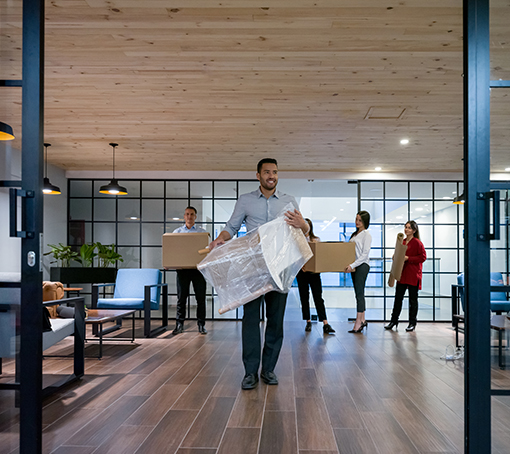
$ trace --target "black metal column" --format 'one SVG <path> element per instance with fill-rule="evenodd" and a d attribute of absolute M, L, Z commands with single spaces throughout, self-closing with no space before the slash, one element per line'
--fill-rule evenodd
<path fill-rule="evenodd" d="M 464 172 L 466 201 L 464 206 L 465 214 L 465 295 L 466 310 L 465 365 L 465 453 L 472 454 L 491 451 L 491 385 L 490 344 L 490 242 L 489 225 L 490 201 L 487 196 L 490 189 L 490 115 L 489 0 L 464 0 Z"/>
<path fill-rule="evenodd" d="M 22 269 L 21 301 L 20 360 L 20 454 L 37 454 L 42 452 L 42 264 L 41 260 L 43 220 L 43 196 L 42 192 L 43 172 L 43 104 L 44 56 L 44 1 L 36 0 L 23 0 L 22 118 L 22 188 L 33 197 L 23 198 L 22 215 L 22 229 L 23 233 L 21 265 Z"/>

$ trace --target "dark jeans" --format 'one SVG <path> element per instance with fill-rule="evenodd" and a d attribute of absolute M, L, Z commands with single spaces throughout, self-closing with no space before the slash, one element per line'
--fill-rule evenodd
<path fill-rule="evenodd" d="M 418 291 L 419 287 L 406 284 L 402 284 L 397 282 L 395 294 L 394 306 L 392 312 L 391 321 L 395 323 L 398 322 L 399 318 L 402 309 L 403 299 L 406 291 L 408 288 L 409 302 L 409 324 L 417 324 L 418 302 Z"/>
<path fill-rule="evenodd" d="M 265 300 L 266 308 L 266 324 L 264 345 L 262 353 L 262 371 L 268 372 L 272 372 L 276 365 L 283 342 L 283 323 L 287 297 L 287 294 L 280 293 L 272 291 L 267 294 L 245 304 L 242 322 L 242 356 L 246 374 L 258 374 L 261 358 L 260 309 L 262 301 Z"/>
<path fill-rule="evenodd" d="M 325 305 L 322 296 L 322 286 L 320 273 L 305 272 L 300 270 L 296 277 L 297 279 L 302 311 L 303 320 L 310 320 L 309 287 L 310 287 L 317 312 L 319 321 L 327 320 Z"/>
<path fill-rule="evenodd" d="M 366 309 L 365 294 L 364 296 L 366 280 L 370 269 L 370 267 L 368 264 L 364 263 L 356 268 L 355 272 L 351 273 L 355 294 L 356 298 L 357 312 L 364 312 Z"/>
<path fill-rule="evenodd" d="M 190 283 L 192 282 L 196 300 L 197 302 L 197 321 L 199 325 L 205 325 L 206 309 L 206 282 L 202 274 L 196 269 L 185 269 L 181 270 L 177 270 L 177 293 L 178 295 L 176 321 L 183 323 L 186 317 L 186 306 L 190 291 Z"/>

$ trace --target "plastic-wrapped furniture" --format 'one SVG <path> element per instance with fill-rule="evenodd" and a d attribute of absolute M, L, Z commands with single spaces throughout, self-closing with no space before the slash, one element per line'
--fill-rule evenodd
<path fill-rule="evenodd" d="M 296 275 L 301 268 L 313 255 L 306 239 L 301 230 L 290 226 L 286 223 L 283 214 L 274 220 L 267 223 L 249 232 L 245 236 L 233 239 L 213 249 L 203 261 L 198 264 L 198 268 L 217 293 L 221 304 L 219 312 L 221 314 L 238 307 L 258 297 L 271 291 L 288 292 Z"/>
<path fill-rule="evenodd" d="M 150 337 L 156 335 L 165 330 L 168 325 L 168 297 L 167 284 L 162 284 L 162 274 L 160 270 L 156 269 L 119 269 L 115 283 L 101 284 L 94 284 L 92 288 L 92 309 L 132 309 L 144 311 L 144 337 Z M 162 287 L 163 289 L 162 325 L 155 329 L 151 330 L 151 311 L 159 310 L 160 306 L 161 292 Z M 114 291 L 113 298 L 99 298 L 99 288 L 114 287 Z"/>

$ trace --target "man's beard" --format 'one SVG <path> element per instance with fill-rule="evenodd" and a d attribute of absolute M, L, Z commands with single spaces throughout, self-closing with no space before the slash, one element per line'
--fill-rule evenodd
<path fill-rule="evenodd" d="M 272 187 L 271 186 L 270 188 L 264 180 L 261 180 L 260 183 L 263 188 L 267 190 L 271 190 L 275 189 L 277 184 L 277 180 L 276 179 Z"/>

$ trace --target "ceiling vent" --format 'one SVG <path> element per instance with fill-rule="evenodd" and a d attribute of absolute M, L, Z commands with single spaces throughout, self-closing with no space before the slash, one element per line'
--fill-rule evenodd
<path fill-rule="evenodd" d="M 372 119 L 379 120 L 402 120 L 406 112 L 406 108 L 399 107 L 375 106 L 371 106 L 368 110 L 364 118 L 366 120 Z"/>

